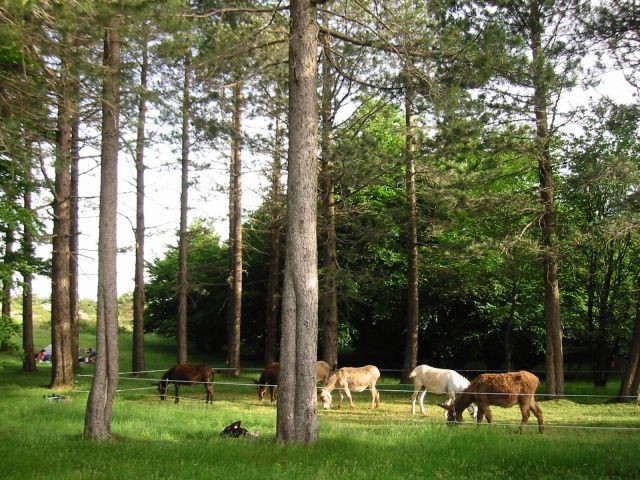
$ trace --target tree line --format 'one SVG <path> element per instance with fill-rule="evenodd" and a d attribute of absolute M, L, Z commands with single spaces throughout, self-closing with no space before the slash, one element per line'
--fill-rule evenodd
<path fill-rule="evenodd" d="M 281 360 L 282 376 L 277 435 L 281 440 L 312 441 L 317 437 L 313 368 L 317 356 L 335 366 L 345 359 L 376 358 L 407 373 L 420 361 L 448 365 L 481 360 L 490 368 L 530 367 L 543 361 L 548 394 L 562 396 L 566 371 L 575 358 L 586 357 L 596 385 L 606 385 L 614 362 L 624 362 L 620 398 L 637 395 L 640 378 L 640 302 L 637 265 L 638 107 L 605 97 L 575 106 L 576 89 L 593 87 L 607 68 L 620 70 L 631 88 L 637 89 L 637 12 L 623 2 L 528 1 L 293 1 L 288 5 L 265 1 L 72 2 L 5 2 L 1 7 L 0 100 L 3 122 L 0 128 L 3 332 L 15 331 L 9 312 L 14 289 L 22 291 L 24 370 L 35 370 L 29 283 L 34 272 L 52 275 L 52 388 L 71 387 L 78 350 L 78 240 L 81 232 L 79 186 L 85 171 L 100 170 L 96 349 L 101 352 L 87 409 L 86 436 L 110 437 L 111 403 L 117 387 L 117 295 L 115 284 L 118 164 L 127 152 L 136 168 L 136 207 L 133 371 L 144 371 L 144 331 L 155 331 L 177 337 L 177 362 L 188 362 L 188 339 L 201 348 L 224 351 L 232 374 L 240 374 L 242 345 L 252 345 L 265 361 Z M 147 266 L 151 281 L 145 285 L 145 165 L 149 147 L 161 142 L 175 147 L 174 167 L 180 171 L 181 197 L 177 244 Z M 228 153 L 229 236 L 222 243 L 206 218 L 188 225 L 189 191 L 199 168 L 193 154 Z M 270 185 L 259 210 L 244 215 L 242 197 L 246 159 L 259 160 Z M 51 241 L 52 259 L 35 258 L 36 244 Z M 267 127 L 259 131 L 244 126 L 247 119 L 257 119 Z M 149 135 L 149 119 L 162 126 L 162 135 Z"/>

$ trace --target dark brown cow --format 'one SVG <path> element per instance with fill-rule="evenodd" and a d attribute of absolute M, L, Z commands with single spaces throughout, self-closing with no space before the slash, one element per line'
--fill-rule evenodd
<path fill-rule="evenodd" d="M 519 429 L 520 433 L 527 422 L 532 411 L 537 419 L 540 433 L 544 431 L 542 410 L 537 406 L 534 395 L 539 383 L 538 377 L 527 371 L 499 373 L 487 373 L 478 375 L 463 392 L 458 395 L 452 405 L 439 405 L 447 411 L 447 420 L 461 422 L 463 410 L 473 403 L 478 406 L 477 423 L 480 423 L 485 415 L 488 423 L 492 423 L 493 417 L 489 405 L 495 405 L 506 408 L 518 404 L 522 415 L 522 419 Z"/>
<path fill-rule="evenodd" d="M 179 403 L 179 388 L 181 384 L 189 386 L 199 383 L 204 384 L 207 393 L 206 398 L 206 403 L 213 403 L 213 392 L 212 381 L 214 374 L 212 368 L 203 364 L 199 365 L 181 364 L 177 364 L 163 375 L 158 385 L 161 400 L 165 400 L 168 387 L 173 382 L 175 390 L 175 403 Z"/>
<path fill-rule="evenodd" d="M 271 401 L 275 401 L 277 397 L 277 389 L 279 373 L 279 362 L 270 362 L 264 369 L 258 381 L 258 396 L 259 400 L 263 400 L 266 393 L 267 387 L 269 388 Z M 331 371 L 331 369 L 327 362 L 320 360 L 316 362 L 317 372 L 317 381 L 323 385 L 325 385 Z"/>
<path fill-rule="evenodd" d="M 259 400 L 263 400 L 268 386 L 270 393 L 270 397 L 272 402 L 276 400 L 276 388 L 278 384 L 279 370 L 279 362 L 272 362 L 266 365 L 258 381 L 258 396 Z"/>

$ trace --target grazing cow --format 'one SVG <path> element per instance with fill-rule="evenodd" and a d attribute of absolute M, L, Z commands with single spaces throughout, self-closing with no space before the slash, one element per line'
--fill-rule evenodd
<path fill-rule="evenodd" d="M 416 400 L 419 394 L 420 405 L 422 414 L 427 415 L 424 406 L 424 401 L 427 391 L 436 394 L 446 394 L 448 397 L 447 404 L 452 404 L 455 399 L 455 395 L 467 388 L 470 383 L 468 379 L 453 370 L 443 369 L 432 367 L 428 365 L 418 365 L 408 377 L 414 381 L 414 390 L 412 398 L 412 414 L 416 414 Z M 477 408 L 473 403 L 469 407 L 469 413 L 476 418 Z"/>
<path fill-rule="evenodd" d="M 214 374 L 212 368 L 206 365 L 177 364 L 165 373 L 158 384 L 158 388 L 161 400 L 165 400 L 168 387 L 173 382 L 175 390 L 175 403 L 179 403 L 179 388 L 182 383 L 188 386 L 198 383 L 204 384 L 207 393 L 206 398 L 206 403 L 213 403 L 213 392 L 212 381 Z"/>
<path fill-rule="evenodd" d="M 275 401 L 277 397 L 276 390 L 278 384 L 279 368 L 279 362 L 272 362 L 266 365 L 258 381 L 258 397 L 261 402 L 264 398 L 268 386 L 269 387 L 271 402 Z"/>
<path fill-rule="evenodd" d="M 270 362 L 264 369 L 258 381 L 258 396 L 259 400 L 263 400 L 266 393 L 267 387 L 269 388 L 271 401 L 275 401 L 277 397 L 277 393 L 276 389 L 278 384 L 279 368 L 279 362 Z M 331 370 L 329 364 L 321 360 L 316 362 L 317 377 L 317 381 L 325 385 Z"/>
<path fill-rule="evenodd" d="M 479 375 L 472 381 L 467 389 L 458 395 L 452 405 L 439 405 L 447 411 L 447 421 L 462 422 L 462 411 L 474 401 L 478 407 L 477 423 L 479 424 L 485 415 L 488 423 L 492 423 L 493 417 L 489 405 L 496 405 L 501 407 L 508 408 L 518 403 L 522 416 L 522 420 L 519 429 L 520 433 L 528 421 L 531 410 L 537 418 L 540 433 L 544 431 L 542 410 L 537 406 L 534 395 L 539 383 L 538 377 L 527 371 L 518 372 L 498 373 L 493 374 L 487 373 Z"/>
<path fill-rule="evenodd" d="M 353 403 L 351 391 L 362 392 L 367 388 L 371 388 L 372 400 L 371 408 L 377 408 L 380 402 L 380 395 L 376 388 L 376 383 L 380 376 L 378 368 L 372 365 L 368 365 L 363 367 L 344 367 L 331 373 L 327 382 L 320 392 L 320 397 L 323 403 L 323 406 L 326 410 L 331 408 L 332 397 L 330 392 L 336 388 L 339 388 L 340 400 L 338 408 L 341 408 L 344 394 L 349 400 L 350 408 L 353 408 Z"/>

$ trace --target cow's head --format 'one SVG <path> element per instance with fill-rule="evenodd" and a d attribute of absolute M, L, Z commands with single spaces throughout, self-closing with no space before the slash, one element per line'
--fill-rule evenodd
<path fill-rule="evenodd" d="M 167 386 L 168 382 L 164 381 L 161 381 L 156 384 L 159 392 L 160 394 L 160 399 L 164 401 L 166 398 Z"/>
<path fill-rule="evenodd" d="M 267 388 L 266 385 L 260 384 L 257 387 L 258 397 L 261 402 L 263 400 L 266 393 Z"/>
<path fill-rule="evenodd" d="M 456 411 L 454 404 L 437 404 L 445 410 L 446 420 L 449 422 L 463 422 L 462 416 L 462 412 Z"/>
<path fill-rule="evenodd" d="M 321 390 L 320 395 L 323 404 L 323 408 L 327 409 L 331 409 L 332 398 L 331 394 L 327 391 L 325 390 Z"/>

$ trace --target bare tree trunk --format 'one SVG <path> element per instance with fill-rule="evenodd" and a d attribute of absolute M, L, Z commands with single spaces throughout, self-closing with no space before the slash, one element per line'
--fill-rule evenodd
<path fill-rule="evenodd" d="M 633 332 L 630 347 L 629 361 L 622 378 L 618 396 L 620 400 L 627 401 L 631 401 L 631 396 L 635 397 L 639 395 L 638 391 L 640 376 L 640 294 L 639 292 L 636 302 L 635 318 Z M 640 286 L 640 282 L 636 278 L 636 292 Z"/>
<path fill-rule="evenodd" d="M 78 285 L 79 279 L 78 275 L 79 231 L 79 162 L 80 158 L 79 135 L 79 123 L 78 107 L 79 83 L 74 81 L 74 110 L 72 124 L 72 147 L 70 175 L 70 193 L 71 197 L 70 212 L 70 231 L 69 248 L 70 252 L 69 261 L 69 306 L 71 330 L 71 349 L 74 368 L 78 367 L 79 363 L 79 302 Z"/>
<path fill-rule="evenodd" d="M 53 207 L 54 220 L 53 233 L 51 317 L 52 343 L 52 375 L 50 389 L 73 387 L 73 348 L 70 306 L 70 247 L 71 225 L 71 144 L 73 107 L 71 95 L 72 87 L 66 71 L 69 53 L 63 54 L 58 95 L 58 123 L 56 144 L 55 189 Z"/>
<path fill-rule="evenodd" d="M 241 161 L 241 117 L 243 105 L 242 92 L 242 83 L 238 78 L 233 88 L 233 131 L 231 139 L 230 184 L 230 223 L 229 240 L 230 244 L 229 279 L 228 346 L 228 365 L 230 374 L 236 376 L 240 375 L 240 351 L 241 331 L 243 252 L 242 199 L 241 180 L 242 176 Z"/>
<path fill-rule="evenodd" d="M 416 143 L 414 133 L 414 119 L 413 106 L 414 94 L 407 78 L 405 84 L 405 112 L 406 134 L 405 157 L 407 209 L 408 216 L 407 223 L 407 316 L 405 353 L 402 383 L 408 383 L 410 373 L 417 364 L 419 323 L 419 302 L 417 220 L 415 157 Z"/>
<path fill-rule="evenodd" d="M 335 216 L 333 152 L 332 146 L 333 138 L 333 102 L 334 98 L 333 89 L 334 82 L 328 58 L 328 54 L 325 50 L 323 57 L 322 69 L 321 138 L 321 199 L 323 222 L 322 242 L 323 250 L 323 269 L 321 294 L 323 347 L 322 359 L 333 367 L 338 365 L 338 322 L 337 299 L 337 261 Z M 327 34 L 322 35 L 323 50 L 329 48 L 329 40 Z"/>
<path fill-rule="evenodd" d="M 135 237 L 136 243 L 135 276 L 133 300 L 133 325 L 132 372 L 141 372 L 145 370 L 144 351 L 144 320 L 145 294 L 144 261 L 145 223 L 144 207 L 145 199 L 145 167 L 144 163 L 147 86 L 147 75 L 149 66 L 147 41 L 145 36 L 142 42 L 142 61 L 140 75 L 140 90 L 138 104 L 137 130 L 135 160 L 136 170 L 136 222 Z"/>
<path fill-rule="evenodd" d="M 547 92 L 545 74 L 546 61 L 544 57 L 541 36 L 542 28 L 538 0 L 530 0 L 530 28 L 533 70 L 534 99 L 533 99 L 536 122 L 536 136 L 539 167 L 540 190 L 543 207 L 541 222 L 543 252 L 543 277 L 545 293 L 544 312 L 546 324 L 546 381 L 547 393 L 552 396 L 563 395 L 564 391 L 563 350 L 562 345 L 562 329 L 560 313 L 560 294 L 558 280 L 558 256 L 556 215 L 554 201 L 553 169 L 549 145 L 550 141 L 547 113 Z"/>
<path fill-rule="evenodd" d="M 293 0 L 290 6 L 289 73 L 289 138 L 287 212 L 287 235 L 282 312 L 282 332 L 276 438 L 281 442 L 315 442 L 318 433 L 316 378 L 318 303 L 317 242 L 316 233 L 317 209 L 317 61 L 316 57 L 317 39 L 316 8 L 311 0 Z"/>
<path fill-rule="evenodd" d="M 11 291 L 13 284 L 13 272 L 7 272 L 6 276 L 2 280 L 2 306 L 1 313 L 3 317 L 11 318 L 11 306 L 12 296 Z M 6 265 L 10 265 L 13 261 L 14 233 L 11 226 L 7 226 L 5 230 L 5 248 L 3 260 Z M 8 345 L 0 343 L 0 350 L 4 351 L 8 349 Z"/>
<path fill-rule="evenodd" d="M 106 29 L 105 34 L 103 63 L 105 71 L 102 105 L 103 116 L 102 121 L 101 177 L 98 252 L 97 332 L 96 336 L 97 356 L 93 381 L 88 399 L 85 418 L 84 437 L 89 439 L 104 440 L 111 438 L 111 425 L 113 400 L 117 390 L 119 361 L 117 296 L 117 183 L 119 111 L 119 93 L 118 74 L 120 62 L 120 52 L 119 35 L 114 20 L 111 28 Z"/>
<path fill-rule="evenodd" d="M 23 296 L 22 303 L 23 307 L 22 320 L 22 340 L 24 356 L 23 361 L 23 371 L 29 372 L 33 372 L 37 370 L 33 336 L 33 317 L 32 274 L 30 266 L 26 266 L 22 272 L 23 282 Z M 22 248 L 27 263 L 33 259 L 34 252 L 33 237 L 30 225 L 26 222 L 23 229 Z M 30 168 L 28 165 L 25 170 L 26 181 L 24 189 L 23 204 L 26 211 L 31 211 L 32 206 L 31 201 L 31 173 Z M 29 141 L 26 150 L 30 155 L 32 149 Z"/>
<path fill-rule="evenodd" d="M 190 96 L 191 58 L 190 54 L 186 54 L 184 61 L 184 69 L 182 111 L 182 157 L 181 162 L 182 170 L 180 225 L 178 285 L 179 284 L 178 300 L 177 351 L 177 363 L 182 364 L 187 363 L 187 325 L 188 267 L 187 263 L 188 249 L 188 173 L 190 144 L 189 140 L 190 108 Z"/>
<path fill-rule="evenodd" d="M 277 318 L 279 310 L 280 245 L 281 223 L 281 210 L 280 206 L 281 198 L 281 134 L 280 119 L 276 112 L 274 146 L 272 170 L 271 193 L 271 224 L 270 228 L 271 244 L 271 256 L 267 289 L 267 302 L 265 326 L 265 365 L 277 359 Z"/>
<path fill-rule="evenodd" d="M 3 317 L 11 320 L 11 311 L 12 295 L 11 291 L 13 287 L 13 270 L 5 272 L 1 280 L 1 297 L 2 307 L 0 312 Z M 5 265 L 13 265 L 15 260 L 14 257 L 14 243 L 15 239 L 13 222 L 7 222 L 3 230 L 4 236 L 4 248 L 3 261 Z M 8 201 L 13 202 L 17 200 L 15 191 L 12 185 L 8 187 L 12 189 L 6 194 Z M 0 351 L 7 351 L 9 348 L 9 343 L 0 341 Z"/>

